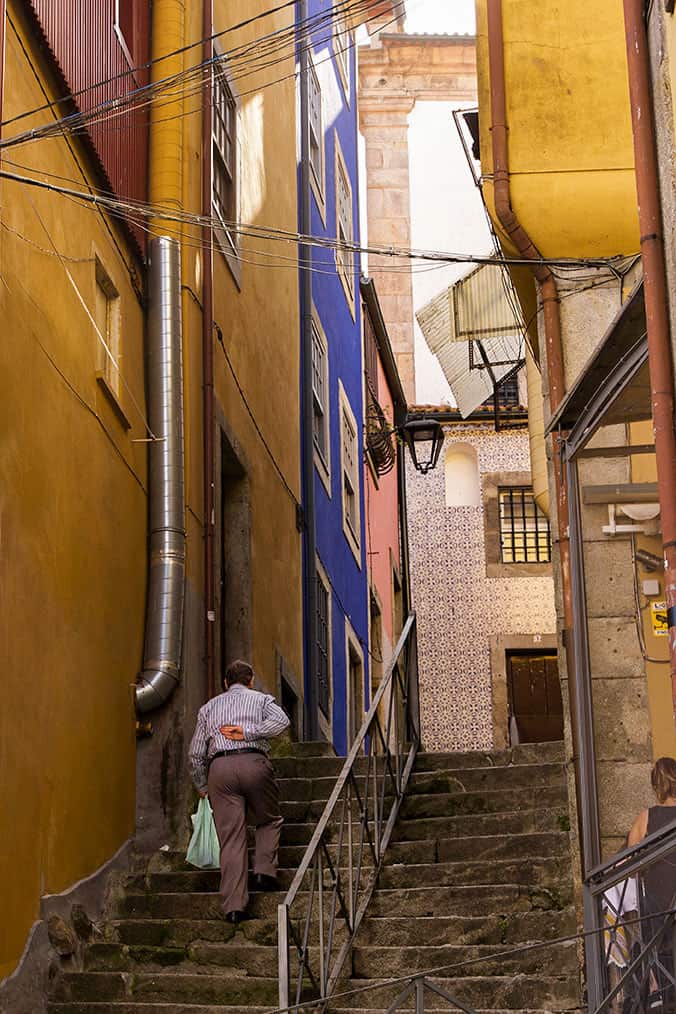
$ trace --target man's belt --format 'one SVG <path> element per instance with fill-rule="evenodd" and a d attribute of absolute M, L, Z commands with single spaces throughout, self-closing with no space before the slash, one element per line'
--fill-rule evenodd
<path fill-rule="evenodd" d="M 267 758 L 266 752 L 257 748 L 239 748 L 241 749 L 236 749 L 220 751 L 214 754 L 209 760 L 209 765 L 216 759 L 220 757 L 228 757 L 246 754 L 259 754 Z"/>

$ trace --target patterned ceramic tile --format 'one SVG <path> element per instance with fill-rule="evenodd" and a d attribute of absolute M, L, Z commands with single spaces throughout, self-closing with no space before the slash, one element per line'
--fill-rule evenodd
<path fill-rule="evenodd" d="M 435 470 L 423 477 L 407 462 L 407 487 L 413 604 L 418 616 L 420 690 L 423 742 L 426 749 L 444 751 L 492 748 L 492 711 L 489 637 L 499 634 L 553 633 L 556 629 L 552 578 L 548 577 L 486 578 L 482 507 L 445 507 L 444 455 L 453 443 L 470 443 L 477 452 L 479 473 L 530 471 L 528 432 L 497 433 L 487 428 L 457 426 L 447 436 L 444 451 Z"/>

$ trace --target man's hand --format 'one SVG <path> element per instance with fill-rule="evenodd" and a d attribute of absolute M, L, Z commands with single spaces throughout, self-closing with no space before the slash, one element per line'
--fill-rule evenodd
<path fill-rule="evenodd" d="M 220 728 L 220 732 L 226 739 L 234 741 L 244 741 L 244 735 L 243 728 L 238 725 L 225 725 Z"/>

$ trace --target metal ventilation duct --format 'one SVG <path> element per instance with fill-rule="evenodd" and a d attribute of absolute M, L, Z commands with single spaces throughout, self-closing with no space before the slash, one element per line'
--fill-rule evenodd
<path fill-rule="evenodd" d="M 149 444 L 149 508 L 150 528 L 149 571 L 143 671 L 139 675 L 135 694 L 137 711 L 142 714 L 158 707 L 168 699 L 180 681 L 181 671 L 186 549 L 184 471 L 184 439 L 180 270 L 180 245 L 174 240 L 160 236 L 150 244 L 148 334 L 148 412 L 151 431 L 158 439 Z"/>

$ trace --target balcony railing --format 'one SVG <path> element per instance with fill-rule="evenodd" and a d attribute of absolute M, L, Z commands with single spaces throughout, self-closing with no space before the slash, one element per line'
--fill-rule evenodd
<path fill-rule="evenodd" d="M 373 893 L 420 743 L 416 630 L 415 613 L 408 618 L 392 658 L 354 742 L 285 899 L 278 909 L 279 985 L 279 1007 L 285 1010 L 310 999 L 326 1001 L 335 987 Z"/>

